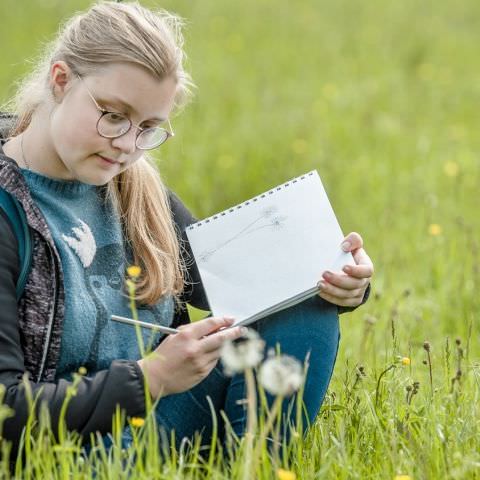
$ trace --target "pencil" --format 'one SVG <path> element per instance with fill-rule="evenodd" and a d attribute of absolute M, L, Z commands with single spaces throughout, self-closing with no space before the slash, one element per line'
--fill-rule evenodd
<path fill-rule="evenodd" d="M 157 330 L 165 334 L 174 334 L 179 333 L 179 330 L 172 328 L 159 325 L 136 320 L 129 318 L 116 315 L 111 315 L 112 320 L 131 325 L 137 325 L 143 328 L 149 328 L 147 329 Z"/>

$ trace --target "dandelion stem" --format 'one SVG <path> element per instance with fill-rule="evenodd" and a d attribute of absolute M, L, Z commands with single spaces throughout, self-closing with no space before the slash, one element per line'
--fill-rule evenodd
<path fill-rule="evenodd" d="M 245 454 L 245 462 L 243 472 L 243 480 L 249 480 L 254 478 L 255 464 L 253 454 L 253 444 L 254 436 L 257 424 L 257 404 L 255 380 L 252 367 L 245 370 L 245 377 L 247 389 L 247 431 L 245 437 L 246 447 Z"/>

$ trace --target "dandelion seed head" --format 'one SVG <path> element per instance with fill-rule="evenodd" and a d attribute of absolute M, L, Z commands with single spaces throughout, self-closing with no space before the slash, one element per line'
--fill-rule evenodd
<path fill-rule="evenodd" d="M 249 368 L 254 368 L 263 360 L 265 343 L 254 329 L 248 329 L 246 334 L 242 337 L 232 341 L 227 341 L 222 345 L 221 352 L 221 358 L 225 373 L 230 376 L 244 371 Z"/>
<path fill-rule="evenodd" d="M 303 383 L 304 379 L 304 375 L 301 363 L 293 357 L 286 355 L 281 355 L 274 357 L 270 357 L 261 365 L 258 377 L 260 383 L 266 391 L 273 395 L 288 396 L 299 390 Z"/>
<path fill-rule="evenodd" d="M 277 212 L 278 208 L 278 207 L 272 205 L 264 209 L 262 215 L 263 216 L 267 218 L 271 217 L 272 216 Z"/>
<path fill-rule="evenodd" d="M 285 220 L 288 218 L 284 216 L 277 216 L 272 218 L 272 225 L 273 229 L 277 230 L 282 228 L 284 226 Z"/>

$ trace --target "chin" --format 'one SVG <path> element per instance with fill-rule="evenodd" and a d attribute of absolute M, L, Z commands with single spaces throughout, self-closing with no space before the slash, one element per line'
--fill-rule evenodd
<path fill-rule="evenodd" d="M 76 174 L 76 179 L 84 183 L 95 186 L 102 186 L 107 184 L 112 178 L 113 177 L 109 175 L 105 175 L 97 174 L 98 175 L 90 174 L 85 175 L 83 174 L 78 174 L 77 176 Z"/>

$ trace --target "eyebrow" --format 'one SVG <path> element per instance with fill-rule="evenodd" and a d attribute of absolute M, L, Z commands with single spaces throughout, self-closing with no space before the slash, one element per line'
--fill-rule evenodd
<path fill-rule="evenodd" d="M 101 105 L 109 104 L 107 105 L 119 105 L 126 109 L 128 113 L 135 112 L 133 113 L 138 113 L 132 106 L 123 100 L 117 97 L 112 97 L 108 99 L 100 97 L 95 100 Z M 153 117 L 142 122 L 152 121 L 165 122 L 168 118 L 157 117 Z"/>

